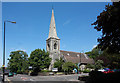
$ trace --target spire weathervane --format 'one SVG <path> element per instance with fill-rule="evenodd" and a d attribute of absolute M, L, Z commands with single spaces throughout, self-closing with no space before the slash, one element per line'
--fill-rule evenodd
<path fill-rule="evenodd" d="M 52 11 L 54 8 L 53 7 L 53 3 L 52 6 Z"/>
<path fill-rule="evenodd" d="M 53 0 L 52 1 L 52 11 L 54 9 L 53 6 Z"/>

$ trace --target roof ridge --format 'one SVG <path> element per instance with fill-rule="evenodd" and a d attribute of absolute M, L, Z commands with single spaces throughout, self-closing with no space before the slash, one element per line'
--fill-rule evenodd
<path fill-rule="evenodd" d="M 80 54 L 80 53 L 81 52 L 77 52 L 69 51 L 61 50 L 59 51 L 69 52 L 76 53 Z M 85 54 L 86 53 L 81 53 L 81 54 Z"/>

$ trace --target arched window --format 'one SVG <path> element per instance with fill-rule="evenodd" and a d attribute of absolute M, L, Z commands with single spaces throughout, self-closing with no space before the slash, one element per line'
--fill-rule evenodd
<path fill-rule="evenodd" d="M 57 49 L 57 44 L 55 42 L 54 46 L 54 49 Z"/>
<path fill-rule="evenodd" d="M 48 43 L 48 48 L 50 51 L 50 45 Z"/>

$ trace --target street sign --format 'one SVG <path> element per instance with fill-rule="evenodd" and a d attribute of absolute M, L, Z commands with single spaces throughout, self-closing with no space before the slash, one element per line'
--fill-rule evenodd
<path fill-rule="evenodd" d="M 29 69 L 32 69 L 32 66 L 29 66 Z"/>
<path fill-rule="evenodd" d="M 57 72 L 58 70 L 58 68 L 53 68 L 52 70 L 53 72 Z"/>

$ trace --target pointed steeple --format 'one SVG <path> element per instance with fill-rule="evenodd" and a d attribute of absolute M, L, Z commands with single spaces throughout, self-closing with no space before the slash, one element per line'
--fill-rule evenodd
<path fill-rule="evenodd" d="M 53 6 L 52 7 L 52 13 L 50 25 L 49 30 L 49 35 L 46 41 L 46 49 L 49 53 L 49 57 L 52 59 L 49 67 L 49 70 L 53 70 L 51 69 L 54 68 L 54 61 L 55 63 L 56 59 L 60 59 L 60 40 L 57 36 L 56 28 L 55 21 L 54 13 Z"/>
<path fill-rule="evenodd" d="M 56 26 L 55 24 L 54 11 L 52 6 L 52 13 L 50 25 L 49 32 L 48 40 L 50 38 L 55 38 L 60 39 L 57 37 Z"/>

